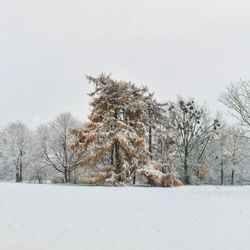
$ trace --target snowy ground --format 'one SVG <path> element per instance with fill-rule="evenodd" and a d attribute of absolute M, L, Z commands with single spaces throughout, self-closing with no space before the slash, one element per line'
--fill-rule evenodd
<path fill-rule="evenodd" d="M 103 250 L 197 250 L 250 250 L 250 187 L 185 187 L 169 189 L 157 188 L 115 188 L 48 185 L 16 184 L 0 184 L 0 250 Z"/>

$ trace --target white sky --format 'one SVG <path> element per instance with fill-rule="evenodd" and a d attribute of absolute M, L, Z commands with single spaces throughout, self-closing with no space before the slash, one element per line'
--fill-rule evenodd
<path fill-rule="evenodd" d="M 211 110 L 223 109 L 222 105 L 217 102 L 218 97 L 228 84 L 241 78 L 250 80 L 250 58 L 249 54 L 250 48 L 250 2 L 241 0 L 114 0 L 45 0 L 41 1 L 27 0 L 0 0 L 0 127 L 11 121 L 20 120 L 33 127 L 52 119 L 61 112 L 69 111 L 82 120 L 86 118 L 88 111 L 88 98 L 86 94 L 91 90 L 84 77 L 85 74 L 112 73 L 115 78 L 134 81 L 138 84 L 147 84 L 155 93 L 159 100 L 173 99 L 176 95 L 191 96 L 196 98 L 201 104 L 206 100 Z"/>

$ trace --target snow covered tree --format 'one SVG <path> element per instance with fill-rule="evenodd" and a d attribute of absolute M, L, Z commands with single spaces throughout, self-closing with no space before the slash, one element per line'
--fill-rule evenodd
<path fill-rule="evenodd" d="M 37 147 L 38 151 L 36 151 L 41 160 L 40 166 L 44 166 L 44 164 L 51 167 L 56 171 L 62 175 L 65 183 L 70 182 L 71 171 L 70 167 L 75 161 L 75 153 L 70 148 L 70 146 L 73 142 L 73 137 L 70 130 L 79 127 L 80 122 L 74 118 L 70 113 L 61 113 L 55 120 L 51 122 L 47 125 L 43 125 L 38 128 L 36 132 Z"/>
<path fill-rule="evenodd" d="M 231 185 L 234 185 L 235 174 L 240 170 L 240 164 L 247 156 L 248 158 L 248 152 L 249 145 L 248 147 L 249 142 L 249 138 L 246 137 L 246 135 L 245 131 L 239 128 L 233 127 L 229 127 L 228 130 L 228 149 L 230 157 L 230 167 L 229 165 L 231 172 Z"/>
<path fill-rule="evenodd" d="M 167 103 L 158 103 L 154 98 L 153 93 L 149 93 L 145 100 L 146 106 L 145 118 L 145 122 L 147 130 L 147 135 L 148 149 L 152 161 L 160 165 L 163 172 L 166 173 L 168 168 L 170 170 L 171 160 L 171 153 L 173 142 L 171 135 L 171 131 L 170 120 L 168 116 L 166 111 Z"/>
<path fill-rule="evenodd" d="M 27 180 L 31 182 L 39 183 L 40 184 L 51 179 L 53 176 L 53 171 L 51 171 L 51 168 L 44 159 L 42 151 L 41 143 L 40 138 L 41 140 L 41 134 L 35 132 L 33 138 L 33 147 L 32 164 L 28 171 L 27 176 Z M 40 130 L 41 126 L 40 128 L 37 130 Z"/>
<path fill-rule="evenodd" d="M 220 184 L 224 186 L 225 171 L 227 168 L 228 163 L 229 159 L 230 156 L 227 148 L 228 146 L 228 133 L 227 128 L 223 126 L 224 127 L 221 127 L 218 135 L 215 140 L 215 142 L 213 146 L 214 156 L 215 166 L 217 166 L 219 167 L 220 177 Z"/>
<path fill-rule="evenodd" d="M 248 130 L 250 127 L 250 81 L 247 81 L 241 80 L 236 83 L 230 85 L 225 92 L 221 94 L 220 101 L 229 109 L 229 113 L 239 121 L 240 121 L 242 125 L 246 127 Z"/>
<path fill-rule="evenodd" d="M 154 130 L 156 130 L 158 124 L 162 121 L 164 109 L 158 104 L 154 98 L 153 93 L 150 93 L 145 99 L 146 106 L 145 119 L 145 123 L 147 127 L 148 137 L 148 152 L 149 150 L 151 160 L 153 159 L 154 143 L 153 144 L 154 138 Z"/>
<path fill-rule="evenodd" d="M 220 125 L 217 119 L 211 122 L 208 119 L 206 114 L 203 109 L 196 105 L 192 99 L 188 100 L 184 100 L 183 98 L 179 98 L 176 103 L 170 103 L 169 110 L 169 115 L 173 131 L 173 136 L 175 143 L 176 153 L 176 157 L 180 162 L 183 168 L 184 172 L 184 181 L 186 184 L 190 184 L 190 178 L 191 174 L 200 177 L 205 175 L 207 171 L 205 164 L 206 156 L 206 151 L 209 144 L 213 139 L 217 129 Z"/>
<path fill-rule="evenodd" d="M 78 155 L 79 162 L 74 167 L 78 166 L 85 167 L 98 167 L 101 169 L 96 175 L 92 176 L 93 183 L 102 183 L 114 185 L 119 185 L 130 182 L 135 182 L 136 171 L 143 166 L 149 161 L 149 155 L 145 147 L 146 128 L 143 122 L 143 118 L 145 114 L 145 107 L 144 96 L 147 90 L 145 87 L 136 87 L 132 82 L 119 81 L 113 80 L 110 75 L 101 74 L 97 78 L 89 76 L 87 78 L 94 86 L 94 90 L 90 95 L 92 99 L 91 103 L 92 111 L 89 117 L 89 122 L 87 122 L 81 130 L 73 130 L 72 132 L 76 138 L 76 142 L 72 145 L 72 149 L 81 151 Z M 85 154 L 87 149 L 90 154 Z"/>
<path fill-rule="evenodd" d="M 240 128 L 233 126 L 229 126 L 223 125 L 219 130 L 219 132 L 215 140 L 213 147 L 215 163 L 215 167 L 220 174 L 220 184 L 223 185 L 225 184 L 225 179 L 229 179 L 231 180 L 226 182 L 232 184 L 230 185 L 234 185 L 235 177 L 236 173 L 240 174 L 243 160 L 248 157 L 249 139 L 246 135 L 246 132 Z"/>
<path fill-rule="evenodd" d="M 1 165 L 2 171 L 6 174 L 5 178 L 12 180 L 13 178 L 17 182 L 22 182 L 24 178 L 23 177 L 25 169 L 32 164 L 33 146 L 32 142 L 33 140 L 33 134 L 25 125 L 20 122 L 16 122 L 8 125 L 3 131 L 0 135 L 0 139 Z"/>

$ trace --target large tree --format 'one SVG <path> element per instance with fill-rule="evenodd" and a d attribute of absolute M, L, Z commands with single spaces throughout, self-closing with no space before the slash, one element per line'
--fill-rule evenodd
<path fill-rule="evenodd" d="M 146 128 L 143 120 L 146 110 L 144 99 L 147 89 L 143 87 L 137 87 L 131 82 L 113 80 L 110 75 L 101 74 L 97 77 L 88 76 L 87 79 L 94 86 L 94 90 L 90 95 L 92 99 L 91 103 L 92 111 L 89 117 L 89 121 L 84 125 L 82 129 L 72 131 L 76 138 L 76 141 L 72 147 L 73 150 L 82 150 L 78 155 L 79 162 L 74 166 L 91 167 L 99 167 L 100 169 L 97 175 L 93 176 L 94 182 L 108 183 L 112 185 L 119 185 L 128 182 L 135 182 L 136 170 L 145 164 L 149 159 L 149 155 L 145 147 Z M 86 149 L 90 153 L 86 155 Z"/>
<path fill-rule="evenodd" d="M 205 174 L 206 170 L 204 167 L 206 158 L 206 151 L 209 144 L 214 137 L 216 133 L 217 127 L 220 126 L 218 120 L 214 120 L 210 122 L 204 110 L 194 103 L 195 102 L 191 99 L 186 100 L 180 97 L 176 103 L 170 103 L 169 108 L 169 117 L 171 121 L 171 125 L 173 130 L 173 137 L 175 142 L 176 150 L 176 156 L 183 168 L 184 172 L 184 182 L 189 185 L 191 181 L 190 178 L 192 174 L 194 174 L 199 177 Z"/>

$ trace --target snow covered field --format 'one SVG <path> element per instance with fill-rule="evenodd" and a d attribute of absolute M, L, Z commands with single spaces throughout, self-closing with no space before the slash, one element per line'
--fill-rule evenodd
<path fill-rule="evenodd" d="M 0 250 L 103 250 L 183 250 L 250 250 L 250 187 L 185 187 L 169 189 L 157 188 L 138 188 L 128 187 L 124 188 L 90 187 L 52 185 L 9 184 L 1 183 L 0 188 Z"/>

